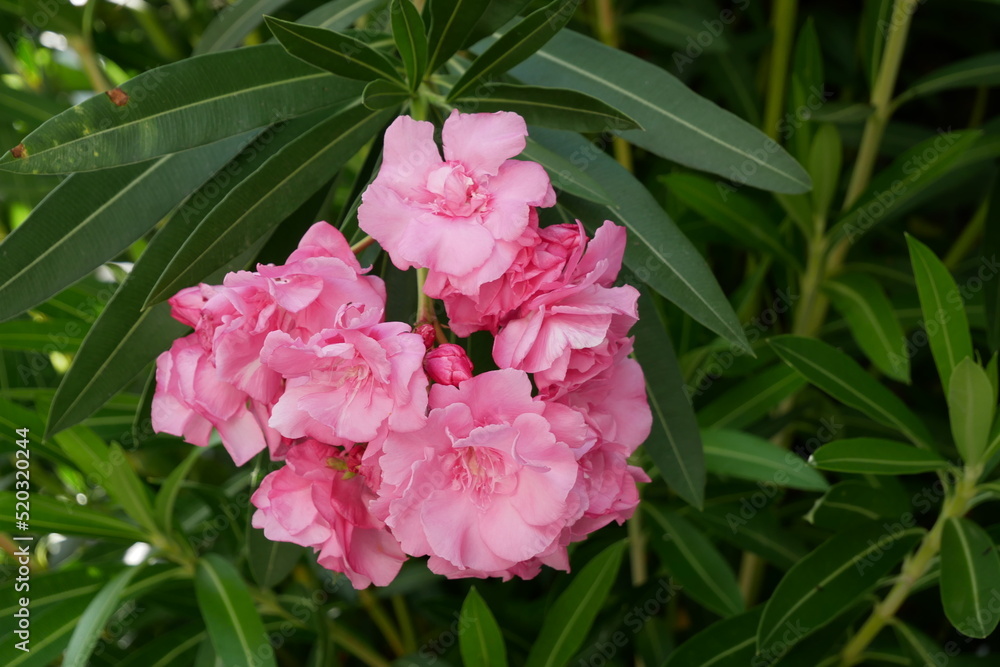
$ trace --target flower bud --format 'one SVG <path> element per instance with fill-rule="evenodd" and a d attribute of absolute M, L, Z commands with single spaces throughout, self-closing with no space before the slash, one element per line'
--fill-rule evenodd
<path fill-rule="evenodd" d="M 436 340 L 435 330 L 433 325 L 425 323 L 426 324 L 420 324 L 414 328 L 414 332 L 421 336 L 426 348 L 429 350 L 433 347 Z"/>
<path fill-rule="evenodd" d="M 472 377 L 473 366 L 464 349 L 456 344 L 443 344 L 428 352 L 424 360 L 424 367 L 430 379 L 435 382 L 441 384 L 455 386 Z"/>

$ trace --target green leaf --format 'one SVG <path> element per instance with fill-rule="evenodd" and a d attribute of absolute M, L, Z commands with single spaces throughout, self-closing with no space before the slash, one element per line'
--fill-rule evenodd
<path fill-rule="evenodd" d="M 362 101 L 365 107 L 375 110 L 393 107 L 398 107 L 410 98 L 410 93 L 398 83 L 382 79 L 378 79 L 368 83 L 362 95 Z"/>
<path fill-rule="evenodd" d="M 789 335 L 783 335 L 769 339 L 769 343 L 782 360 L 802 374 L 807 380 L 839 401 L 862 412 L 875 421 L 898 430 L 919 446 L 930 449 L 933 439 L 925 426 L 898 397 L 867 373 L 852 359 L 842 352 L 819 340 Z"/>
<path fill-rule="evenodd" d="M 771 483 L 784 487 L 815 491 L 824 491 L 830 487 L 824 478 L 797 455 L 755 435 L 734 430 L 713 429 L 702 431 L 701 435 L 707 470 L 713 474 Z"/>
<path fill-rule="evenodd" d="M 823 285 L 823 290 L 844 318 L 854 339 L 865 354 L 881 372 L 892 378 L 908 384 L 910 380 L 910 357 L 906 349 L 907 341 L 892 304 L 881 285 L 867 274 L 849 273 L 827 281 Z"/>
<path fill-rule="evenodd" d="M 870 86 L 874 86 L 874 82 L 881 63 L 887 31 L 884 27 L 889 24 L 893 4 L 892 0 L 866 0 L 862 17 L 859 44 L 864 73 Z"/>
<path fill-rule="evenodd" d="M 119 108 L 105 95 L 97 95 L 49 120 L 22 141 L 26 155 L 16 159 L 9 153 L 0 160 L 0 169 L 32 173 L 66 173 L 92 170 L 141 161 L 217 141 L 359 97 L 363 86 L 318 70 L 287 55 L 279 45 L 262 45 L 200 56 L 144 72 L 120 87 L 133 101 Z"/>
<path fill-rule="evenodd" d="M 813 137 L 813 125 L 799 119 L 811 119 L 813 110 L 824 107 L 827 95 L 824 91 L 824 73 L 822 53 L 814 19 L 811 15 L 806 20 L 798 34 L 792 59 L 789 80 L 787 115 L 778 125 L 777 129 L 779 136 L 790 144 L 794 154 L 801 160 L 811 160 L 811 154 L 815 149 L 816 142 Z M 816 194 L 814 165 L 810 163 L 808 167 L 810 175 L 814 181 L 813 201 L 817 200 Z M 828 207 L 814 207 L 817 212 L 826 212 Z M 836 160 L 839 166 L 840 157 L 838 141 Z M 831 160 L 835 156 L 824 156 Z"/>
<path fill-rule="evenodd" d="M 143 567 L 127 567 L 110 580 L 90 602 L 77 623 L 70 638 L 62 664 L 65 667 L 85 667 L 89 662 L 94 649 L 110 618 L 118 609 L 123 592 L 133 578 Z"/>
<path fill-rule="evenodd" d="M 9 319 L 47 299 L 124 250 L 159 221 L 186 196 L 241 149 L 249 137 L 239 136 L 204 147 L 167 156 L 147 162 L 90 173 L 74 174 L 63 181 L 0 246 L 0 320 Z"/>
<path fill-rule="evenodd" d="M 579 132 L 601 132 L 609 127 L 638 128 L 638 124 L 622 112 L 589 95 L 568 89 L 486 82 L 473 91 L 454 100 L 453 104 L 462 111 L 478 112 L 510 111 L 520 114 L 528 124 Z"/>
<path fill-rule="evenodd" d="M 986 452 L 994 417 L 995 403 L 992 383 L 984 370 L 970 357 L 966 357 L 953 368 L 948 389 L 948 405 L 952 433 L 959 451 L 964 461 L 970 465 L 981 463 Z"/>
<path fill-rule="evenodd" d="M 81 506 L 69 501 L 62 501 L 45 496 L 34 495 L 31 500 L 31 513 L 30 530 L 42 533 L 54 532 L 66 535 L 78 535 L 86 537 L 114 540 L 121 540 L 132 543 L 149 539 L 148 535 L 132 524 Z M 0 506 L 0 518 L 12 526 L 15 518 L 15 496 L 13 492 L 0 492 L 0 499 L 4 504 Z"/>
<path fill-rule="evenodd" d="M 194 447 L 182 462 L 171 471 L 161 486 L 156 496 L 154 506 L 157 522 L 162 528 L 163 534 L 169 536 L 173 534 L 176 500 L 184 481 L 196 461 L 206 449 L 202 447 Z"/>
<path fill-rule="evenodd" d="M 520 157 L 541 164 L 549 175 L 554 188 L 590 201 L 607 206 L 613 206 L 614 202 L 598 181 L 590 176 L 584 171 L 576 167 L 570 160 L 559 154 L 542 146 L 532 139 L 528 138 Z"/>
<path fill-rule="evenodd" d="M 89 483 L 101 486 L 122 508 L 126 513 L 149 530 L 155 531 L 157 526 L 147 486 L 139 478 L 118 443 L 107 444 L 91 430 L 80 425 L 66 430 L 55 436 L 56 441 L 65 453 L 86 476 Z"/>
<path fill-rule="evenodd" d="M 74 320 L 53 320 L 38 322 L 27 320 L 16 320 L 0 324 L 0 349 L 15 350 L 36 351 L 47 354 L 52 352 L 75 353 L 83 341 L 83 337 L 87 328 Z"/>
<path fill-rule="evenodd" d="M 645 290 L 640 297 L 639 309 L 642 316 L 633 329 L 635 337 L 634 355 L 641 365 L 646 379 L 647 393 L 653 416 L 652 429 L 644 448 L 670 487 L 689 504 L 699 508 L 703 506 L 706 476 L 704 455 L 696 420 L 689 401 L 684 392 L 683 379 L 668 333 L 660 324 L 653 298 Z"/>
<path fill-rule="evenodd" d="M 688 57 L 679 52 L 691 48 L 693 43 L 705 54 L 716 54 L 728 51 L 730 46 L 724 31 L 726 26 L 734 21 L 734 12 L 729 9 L 729 20 L 724 23 L 722 16 L 713 16 L 713 10 L 705 11 L 697 11 L 693 7 L 679 6 L 654 6 L 643 7 L 621 17 L 620 24 L 634 30 L 657 42 L 674 50 L 673 59 L 678 71 L 683 71 L 684 66 L 689 64 Z M 711 39 L 699 40 L 700 33 L 706 33 L 706 38 L 710 35 Z"/>
<path fill-rule="evenodd" d="M 314 9 L 297 20 L 299 24 L 316 26 L 333 30 L 337 30 L 349 27 L 358 19 L 382 4 L 385 0 L 334 0 Z"/>
<path fill-rule="evenodd" d="M 814 505 L 804 519 L 819 527 L 835 531 L 847 531 L 859 524 L 864 524 L 880 518 L 885 519 L 897 519 L 913 509 L 898 487 L 891 484 L 893 478 L 878 478 L 889 483 L 885 486 L 876 486 L 860 480 L 849 480 L 837 483 L 821 498 Z"/>
<path fill-rule="evenodd" d="M 273 13 L 291 1 L 289 0 L 238 0 L 219 13 L 205 29 L 192 53 L 195 56 L 207 53 L 229 49 L 239 46 L 247 36 L 260 25 L 265 15 Z"/>
<path fill-rule="evenodd" d="M 419 12 L 410 0 L 392 0 L 391 15 L 391 24 L 394 41 L 403 61 L 407 79 L 410 91 L 416 91 L 419 86 L 427 67 L 428 61 L 428 44 L 423 22 Z"/>
<path fill-rule="evenodd" d="M 75 598 L 58 605 L 53 605 L 41 612 L 31 614 L 31 631 L 30 651 L 24 652 L 14 646 L 22 640 L 13 633 L 6 635 L 0 642 L 0 654 L 5 657 L 5 667 L 47 667 L 58 658 L 69 642 L 71 633 L 78 622 L 81 615 L 88 605 L 87 598 Z"/>
<path fill-rule="evenodd" d="M 989 262 L 990 271 L 995 275 L 1000 269 L 997 265 L 997 257 L 1000 252 L 1000 188 L 994 183 L 989 201 L 982 248 L 984 260 Z M 984 297 L 984 308 L 989 349 L 996 353 L 1000 348 L 1000 281 L 992 279 L 984 281 L 983 289 Z"/>
<path fill-rule="evenodd" d="M 938 661 L 937 656 L 942 655 L 941 648 L 928 637 L 915 628 L 898 619 L 894 619 L 892 625 L 894 631 L 899 642 L 914 661 L 914 665 L 935 665 Z"/>
<path fill-rule="evenodd" d="M 32 573 L 30 584 L 31 609 L 35 611 L 47 605 L 58 603 L 73 598 L 85 596 L 89 598 L 103 587 L 111 576 L 121 569 L 120 564 L 112 563 L 98 567 L 68 568 Z M 0 613 L 3 619 L 13 619 L 12 615 L 20 606 L 19 601 L 24 591 L 16 591 L 17 583 L 16 578 L 10 577 L 0 588 Z"/>
<path fill-rule="evenodd" d="M 595 151 L 591 143 L 579 135 L 536 128 L 534 138 L 545 147 L 565 156 L 580 156 L 590 160 L 585 169 L 609 191 L 615 193 L 618 204 L 612 208 L 565 195 L 561 203 L 587 224 L 609 219 L 628 228 L 628 235 L 624 263 L 637 277 L 690 315 L 694 319 L 743 350 L 752 353 L 741 324 L 707 264 L 695 248 L 671 220 L 645 187 L 612 158 L 601 151 Z"/>
<path fill-rule="evenodd" d="M 993 86 L 1000 85 L 1000 51 L 972 57 L 935 70 L 915 82 L 893 102 L 896 106 L 915 98 L 953 89 L 968 87 Z"/>
<path fill-rule="evenodd" d="M 471 45 L 492 34 L 512 20 L 524 10 L 533 4 L 532 0 L 489 0 L 485 9 L 480 8 L 479 18 L 472 31 L 464 41 L 462 47 Z"/>
<path fill-rule="evenodd" d="M 757 508 L 753 504 L 758 498 L 767 503 L 769 490 L 759 489 L 748 495 L 743 495 L 740 502 L 721 503 L 713 502 L 702 512 L 694 516 L 703 522 L 708 530 L 717 537 L 732 543 L 741 549 L 753 552 L 782 570 L 786 570 L 809 551 L 803 543 L 790 531 L 781 526 L 774 512 Z"/>
<path fill-rule="evenodd" d="M 811 455 L 810 462 L 819 469 L 846 473 L 888 475 L 898 475 L 913 474 L 946 469 L 950 464 L 932 452 L 916 449 L 908 444 L 889 440 L 874 438 L 854 438 L 834 441 L 825 445 Z"/>
<path fill-rule="evenodd" d="M 474 665 L 486 667 L 507 667 L 507 655 L 502 633 L 491 611 L 474 586 L 467 595 L 461 609 L 460 626 L 465 629 L 459 636 L 461 656 L 465 665 Z"/>
<path fill-rule="evenodd" d="M 147 305 L 167 299 L 183 287 L 194 284 L 250 248 L 263 234 L 272 229 L 334 175 L 394 114 L 393 110 L 372 111 L 356 103 L 314 125 L 309 122 L 306 131 L 286 129 L 293 138 L 232 190 L 198 225 L 171 261 L 152 290 Z"/>
<path fill-rule="evenodd" d="M 134 648 L 130 647 L 127 655 L 118 663 L 118 667 L 171 667 L 192 664 L 194 652 L 202 641 L 208 637 L 202 623 L 189 623 L 165 633 L 145 644 Z"/>
<path fill-rule="evenodd" d="M 671 653 L 663 667 L 745 667 L 752 664 L 756 654 L 756 633 L 764 606 L 759 606 L 751 610 L 716 622 L 685 641 Z"/>
<path fill-rule="evenodd" d="M 565 30 L 559 33 L 532 58 L 513 70 L 512 74 L 528 84 L 567 88 L 591 95 L 622 111 L 646 129 L 619 132 L 625 139 L 660 156 L 690 167 L 720 175 L 737 182 L 778 192 L 799 193 L 809 190 L 812 185 L 805 170 L 778 145 L 748 123 L 694 93 L 677 79 L 658 67 L 623 51 L 609 47 L 576 32 Z"/>
<path fill-rule="evenodd" d="M 963 299 L 953 278 L 946 267 L 929 248 L 911 236 L 906 235 L 910 256 L 924 320 L 924 326 L 943 388 L 949 388 L 952 371 L 964 358 L 973 356 L 971 336 Z"/>
<path fill-rule="evenodd" d="M 810 148 L 807 166 L 814 185 L 811 195 L 813 204 L 813 210 L 825 216 L 832 206 L 837 190 L 838 180 L 841 172 L 842 148 L 840 136 L 836 126 L 829 124 L 823 124 L 817 131 Z"/>
<path fill-rule="evenodd" d="M 651 545 L 657 552 L 672 575 L 691 598 L 708 609 L 722 616 L 732 616 L 743 612 L 745 608 L 736 578 L 728 564 L 709 539 L 692 525 L 677 514 L 662 511 L 647 502 L 644 507 L 663 534 L 651 537 Z"/>
<path fill-rule="evenodd" d="M 545 615 L 538 638 L 532 646 L 527 658 L 526 667 L 560 667 L 567 664 L 583 644 L 616 578 L 626 546 L 625 541 L 619 541 L 606 548 L 583 567 Z"/>
<path fill-rule="evenodd" d="M 889 220 L 907 210 L 907 206 L 923 192 L 946 175 L 969 148 L 978 141 L 981 135 L 977 130 L 942 133 L 917 144 L 895 159 L 891 165 L 877 174 L 869 186 L 858 198 L 848 211 L 841 215 L 829 233 L 832 241 L 843 239 L 853 243 L 876 226 Z"/>
<path fill-rule="evenodd" d="M 275 657 L 257 610 L 246 586 L 233 566 L 223 558 L 215 554 L 206 554 L 198 562 L 195 584 L 197 599 L 213 646 L 217 654 L 227 667 L 276 667 Z"/>
<path fill-rule="evenodd" d="M 392 60 L 379 51 L 348 35 L 326 29 L 303 25 L 266 16 L 265 21 L 268 27 L 288 53 L 314 66 L 345 78 L 366 81 L 382 78 L 403 82 Z"/>
<path fill-rule="evenodd" d="M 881 523 L 860 526 L 848 532 L 837 535 L 822 544 L 792 567 L 780 581 L 766 604 L 757 634 L 757 653 L 773 649 L 778 642 L 787 639 L 787 623 L 793 623 L 807 634 L 824 626 L 876 587 L 880 579 L 891 571 L 921 538 L 925 531 L 920 528 L 905 529 L 901 526 L 889 532 Z M 791 644 L 803 639 L 801 634 L 785 644 Z"/>
<path fill-rule="evenodd" d="M 509 70 L 535 53 L 559 32 L 573 16 L 581 0 L 553 0 L 527 16 L 508 30 L 480 54 L 454 85 L 447 97 L 448 101 L 461 98 L 467 90 L 480 81 L 489 82 L 498 75 Z M 577 89 L 572 86 L 559 86 L 573 90 Z M 629 126 L 636 126 L 633 121 Z M 598 99 L 606 99 L 598 95 Z"/>
<path fill-rule="evenodd" d="M 969 637 L 984 638 L 991 634 L 1000 620 L 1000 614 L 993 612 L 991 603 L 1000 587 L 1000 562 L 993 541 L 983 529 L 968 519 L 951 517 L 945 522 L 941 545 L 941 566 L 940 583 L 941 599 L 947 618 L 958 631 Z"/>
<path fill-rule="evenodd" d="M 698 411 L 698 423 L 704 429 L 730 428 L 737 429 L 751 425 L 788 397 L 799 391 L 806 383 L 802 376 L 792 368 L 782 363 L 753 375 L 727 391 Z"/>
<path fill-rule="evenodd" d="M 443 65 L 465 42 L 475 25 L 484 8 L 482 0 L 429 0 L 426 10 L 429 16 L 428 42 L 430 51 L 428 71 L 433 72 Z"/>
<path fill-rule="evenodd" d="M 770 218 L 769 214 L 753 200 L 737 192 L 720 189 L 717 183 L 706 177 L 697 174 L 675 173 L 660 177 L 671 193 L 706 220 L 716 225 L 739 242 L 776 258 L 797 269 L 803 268 L 801 262 L 781 240 L 782 234 Z"/>
<path fill-rule="evenodd" d="M 304 549 L 300 545 L 287 542 L 272 541 L 265 537 L 262 530 L 250 527 L 247 533 L 247 546 L 248 562 L 253 579 L 263 588 L 271 588 L 286 578 L 303 555 Z"/>

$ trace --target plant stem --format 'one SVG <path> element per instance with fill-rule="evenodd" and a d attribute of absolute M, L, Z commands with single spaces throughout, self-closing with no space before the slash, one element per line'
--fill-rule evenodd
<path fill-rule="evenodd" d="M 874 168 L 882 138 L 892 112 L 892 97 L 896 83 L 912 17 L 917 5 L 918 0 L 895 0 L 886 43 L 879 69 L 873 87 L 870 101 L 873 111 L 866 121 L 859 151 L 847 190 L 844 205 L 845 209 L 852 205 L 868 185 Z"/>
<path fill-rule="evenodd" d="M 375 240 L 370 236 L 366 236 L 365 238 L 351 246 L 351 251 L 356 255 L 362 252 L 367 248 L 374 244 Z"/>
<path fill-rule="evenodd" d="M 975 245 L 983 234 L 989 209 L 990 199 L 987 195 L 983 200 L 973 215 L 972 219 L 948 251 L 943 261 L 946 267 L 953 272 L 961 261 Z"/>
<path fill-rule="evenodd" d="M 359 601 L 368 613 L 372 620 L 382 633 L 384 637 L 396 655 L 401 657 L 406 654 L 399 632 L 386 612 L 371 592 L 367 590 L 360 590 L 358 594 Z"/>
<path fill-rule="evenodd" d="M 404 597 L 400 595 L 394 595 L 392 598 L 392 604 L 402 635 L 402 640 L 407 653 L 413 653 L 417 651 L 416 636 L 413 623 Z"/>
<path fill-rule="evenodd" d="M 617 18 L 612 0 L 597 0 L 594 4 L 594 28 L 598 38 L 602 43 L 613 48 L 620 48 L 620 33 Z M 634 165 L 631 145 L 621 137 L 615 136 L 612 141 L 615 160 L 632 173 Z"/>
<path fill-rule="evenodd" d="M 779 121 L 785 105 L 785 87 L 791 53 L 797 13 L 797 0 L 775 0 L 772 17 L 773 35 L 773 43 L 770 56 L 769 74 L 763 126 L 764 132 L 773 139 L 777 139 Z"/>
<path fill-rule="evenodd" d="M 935 524 L 925 537 L 917 551 L 905 561 L 897 582 L 883 600 L 874 607 L 871 615 L 843 649 L 840 661 L 841 667 L 851 667 L 859 662 L 864 651 L 880 632 L 893 618 L 910 593 L 914 585 L 927 571 L 934 557 L 939 553 L 944 526 L 948 519 L 960 517 L 967 511 L 969 503 L 975 494 L 977 480 L 982 466 L 969 466 L 958 482 L 953 494 L 947 499 Z"/>
<path fill-rule="evenodd" d="M 641 513 L 637 510 L 627 522 L 627 530 L 629 542 L 629 553 L 631 576 L 633 586 L 642 586 L 648 579 L 648 563 L 645 555 L 646 549 L 646 539 L 642 529 Z"/>
<path fill-rule="evenodd" d="M 372 648 L 360 640 L 352 633 L 346 630 L 335 623 L 327 623 L 330 635 L 336 643 L 342 647 L 348 652 L 370 667 L 391 667 L 391 663 L 380 655 Z"/>

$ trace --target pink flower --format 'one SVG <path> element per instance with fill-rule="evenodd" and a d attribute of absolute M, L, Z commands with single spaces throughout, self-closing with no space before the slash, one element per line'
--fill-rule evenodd
<path fill-rule="evenodd" d="M 578 384 L 597 374 L 612 363 L 617 353 L 632 343 L 624 336 L 638 318 L 636 307 L 638 292 L 632 286 L 610 287 L 620 269 L 625 243 L 625 229 L 606 220 L 581 256 L 571 257 L 567 263 L 561 283 L 537 293 L 521 305 L 515 318 L 508 321 L 496 337 L 493 351 L 494 359 L 501 368 L 515 368 L 536 374 L 536 381 L 540 386 L 569 380 Z"/>
<path fill-rule="evenodd" d="M 218 379 L 218 374 L 209 356 L 199 342 L 196 333 L 176 340 L 168 351 L 162 353 L 157 359 L 156 388 L 152 405 L 152 425 L 155 431 L 176 435 L 197 446 L 207 446 L 213 429 L 218 430 L 223 444 L 237 465 L 242 465 L 269 445 L 274 453 L 283 442 L 280 435 L 266 425 L 268 420 L 267 407 L 250 399 L 245 393 Z"/>
<path fill-rule="evenodd" d="M 319 553 L 318 562 L 324 567 L 345 574 L 357 590 L 373 584 L 379 586 L 388 585 L 397 575 L 406 556 L 383 523 L 371 514 L 367 506 L 375 497 L 364 476 L 358 473 L 356 451 L 349 452 L 312 440 L 306 440 L 290 449 L 284 466 L 264 478 L 250 500 L 258 509 L 252 517 L 252 526 L 263 530 L 267 539 L 289 542 L 312 548 Z"/>
<path fill-rule="evenodd" d="M 342 439 L 354 442 L 366 442 L 374 438 L 384 423 L 394 430 L 409 431 L 423 426 L 427 402 L 427 379 L 422 369 L 425 347 L 422 339 L 407 324 L 396 322 L 380 323 L 382 311 L 343 305 L 327 328 L 306 340 L 298 339 L 283 331 L 273 331 L 268 335 L 260 355 L 263 363 L 270 369 L 287 379 L 284 391 L 273 408 L 269 424 L 287 438 L 311 437 L 334 443 Z"/>
<path fill-rule="evenodd" d="M 464 349 L 456 344 L 443 344 L 428 352 L 424 360 L 424 366 L 429 378 L 434 382 L 447 385 L 456 386 L 472 377 L 473 367 L 472 363 Z"/>
<path fill-rule="evenodd" d="M 521 246 L 518 241 L 529 224 L 530 207 L 554 205 L 555 196 L 545 171 L 538 163 L 510 160 L 525 148 L 526 124 L 519 115 L 508 112 L 465 114 L 453 111 L 442 130 L 444 161 L 434 141 L 434 124 L 403 116 L 396 119 L 385 133 L 383 161 L 379 174 L 363 195 L 363 203 L 358 211 L 359 226 L 378 241 L 398 268 L 423 267 L 446 275 L 456 288 L 470 294 L 481 284 L 498 278 L 511 264 Z"/>
<path fill-rule="evenodd" d="M 526 374 L 512 369 L 482 373 L 456 387 L 437 384 L 431 387 L 429 418 L 424 428 L 410 433 L 389 432 L 380 445 L 381 484 L 372 510 L 384 519 L 409 555 L 430 555 L 429 568 L 452 577 L 532 575 L 519 564 L 534 558 L 543 558 L 558 551 L 560 533 L 582 514 L 583 509 L 571 492 L 577 481 L 578 467 L 572 446 L 560 440 L 545 414 L 545 403 L 531 397 L 531 384 Z M 576 432 L 561 436 L 581 440 L 585 426 L 579 419 Z M 568 421 L 558 430 L 565 433 Z"/>
<path fill-rule="evenodd" d="M 475 294 L 468 295 L 453 286 L 444 274 L 430 273 L 423 289 L 429 296 L 443 300 L 449 317 L 449 327 L 460 336 L 467 336 L 476 331 L 487 330 L 494 334 L 515 315 L 519 308 L 536 293 L 558 285 L 571 258 L 579 255 L 587 241 L 585 233 L 579 224 L 563 224 L 537 228 L 537 213 L 532 211 L 533 221 L 522 236 L 522 246 L 512 264 L 502 276 L 481 286 Z"/>

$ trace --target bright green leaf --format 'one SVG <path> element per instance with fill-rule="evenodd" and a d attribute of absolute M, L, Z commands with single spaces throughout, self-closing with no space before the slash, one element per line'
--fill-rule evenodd
<path fill-rule="evenodd" d="M 797 455 L 755 435 L 734 430 L 713 429 L 702 431 L 701 435 L 707 470 L 714 474 L 770 483 L 783 487 L 815 491 L 824 491 L 830 486 L 821 475 L 807 465 L 806 461 Z"/>
<path fill-rule="evenodd" d="M 985 371 L 971 357 L 965 357 L 952 370 L 947 396 L 952 434 L 959 451 L 964 461 L 971 465 L 981 463 L 987 448 L 991 427 L 993 423 L 995 406 L 992 384 Z"/>
<path fill-rule="evenodd" d="M 459 638 L 461 655 L 465 665 L 475 665 L 485 667 L 507 667 L 507 653 L 501 630 L 489 608 L 473 585 L 466 597 L 461 609 L 460 626 L 464 629 Z"/>
<path fill-rule="evenodd" d="M 825 445 L 811 455 L 810 462 L 820 469 L 848 473 L 886 475 L 898 475 L 913 474 L 946 469 L 950 464 L 935 454 L 926 450 L 916 449 L 909 444 L 876 438 L 854 438 L 834 441 Z"/>
<path fill-rule="evenodd" d="M 199 559 L 195 583 L 197 598 L 214 649 L 227 667 L 276 667 L 275 657 L 262 623 L 250 594 L 235 568 L 225 559 L 215 554 L 208 554 Z"/>

